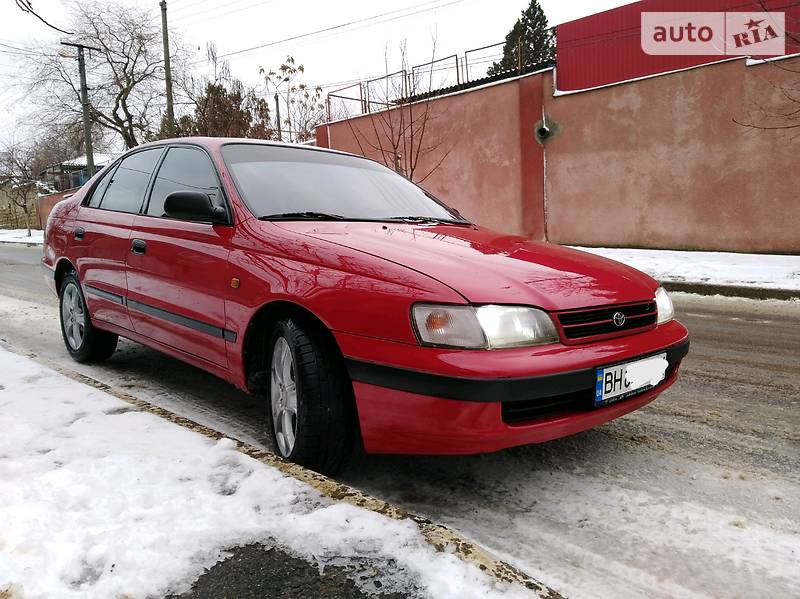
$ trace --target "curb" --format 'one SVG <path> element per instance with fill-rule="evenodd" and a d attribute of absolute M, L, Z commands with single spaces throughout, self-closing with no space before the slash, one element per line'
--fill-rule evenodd
<path fill-rule="evenodd" d="M 800 297 L 800 290 L 784 289 L 712 284 L 677 281 L 662 281 L 662 286 L 668 291 L 680 292 L 704 295 L 719 295 L 761 300 L 767 299 L 786 300 Z"/>
<path fill-rule="evenodd" d="M 18 351 L 8 343 L 0 343 L 4 347 L 10 351 L 26 357 L 77 382 L 85 384 L 109 394 L 144 411 L 215 440 L 228 438 L 234 441 L 238 451 L 295 479 L 307 484 L 323 495 L 335 501 L 343 501 L 355 506 L 372 511 L 394 520 L 409 520 L 415 523 L 423 537 L 438 552 L 451 551 L 463 561 L 477 568 L 501 582 L 519 584 L 533 592 L 534 596 L 544 599 L 563 599 L 562 595 L 526 573 L 494 556 L 491 552 L 456 532 L 419 515 L 404 510 L 352 487 L 283 459 L 272 453 L 258 448 L 128 394 L 88 376 L 66 368 L 49 364 L 42 360 L 35 354 Z"/>
<path fill-rule="evenodd" d="M 0 245 L 16 246 L 29 247 L 42 247 L 43 245 L 42 243 L 34 242 L 28 242 L 6 241 L 0 241 Z"/>

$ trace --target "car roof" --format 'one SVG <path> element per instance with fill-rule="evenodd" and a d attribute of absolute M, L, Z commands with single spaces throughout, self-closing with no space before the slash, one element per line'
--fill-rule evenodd
<path fill-rule="evenodd" d="M 241 144 L 260 145 L 301 149 L 365 158 L 364 156 L 327 148 L 303 144 L 272 141 L 268 140 L 248 138 L 191 136 L 189 137 L 171 138 L 160 140 L 156 140 L 139 145 L 135 149 L 168 144 L 193 144 L 202 146 L 208 149 L 217 149 L 222 146 L 228 144 Z"/>

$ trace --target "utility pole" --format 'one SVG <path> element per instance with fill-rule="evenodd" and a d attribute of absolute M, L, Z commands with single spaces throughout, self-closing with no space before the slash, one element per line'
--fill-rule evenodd
<path fill-rule="evenodd" d="M 163 46 L 165 69 L 166 101 L 166 110 L 167 128 L 169 136 L 174 136 L 175 132 L 174 127 L 174 118 L 173 95 L 171 72 L 167 19 L 167 4 L 166 0 L 161 0 L 160 5 L 161 9 Z"/>
<path fill-rule="evenodd" d="M 71 46 L 77 48 L 80 80 L 80 91 L 82 110 L 85 149 L 87 161 L 87 173 L 89 177 L 93 176 L 95 171 L 93 156 L 93 151 L 91 135 L 91 124 L 89 110 L 89 104 L 86 77 L 84 54 L 84 49 L 100 51 L 99 48 L 76 43 L 62 42 L 62 45 Z"/>
<path fill-rule="evenodd" d="M 275 101 L 276 111 L 276 121 L 278 137 L 278 141 L 282 141 L 281 120 L 280 115 L 279 96 L 277 92 L 276 92 L 274 97 Z"/>

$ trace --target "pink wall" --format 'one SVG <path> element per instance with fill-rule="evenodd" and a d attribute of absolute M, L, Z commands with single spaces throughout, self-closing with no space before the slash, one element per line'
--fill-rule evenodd
<path fill-rule="evenodd" d="M 37 209 L 39 220 L 40 229 L 44 229 L 47 221 L 47 219 L 55 204 L 63 199 L 65 195 L 71 195 L 78 191 L 79 188 L 74 188 L 46 196 L 42 196 L 36 199 Z"/>
<path fill-rule="evenodd" d="M 503 232 L 545 239 L 564 244 L 800 253 L 800 140 L 796 131 L 747 129 L 733 120 L 748 120 L 750 111 L 782 105 L 777 84 L 791 82 L 797 77 L 784 67 L 800 70 L 800 58 L 747 67 L 743 58 L 587 92 L 553 97 L 552 72 L 532 75 L 435 99 L 430 136 L 443 143 L 423 159 L 420 173 L 446 156 L 443 163 L 422 185 L 475 222 Z M 319 127 L 318 144 L 378 158 L 368 145 L 356 143 L 355 131 L 369 138 L 374 114 Z M 557 133 L 539 146 L 534 137 L 535 124 L 541 119 L 543 105 Z"/>
<path fill-rule="evenodd" d="M 561 125 L 561 133 L 546 142 L 547 175 L 546 180 L 548 238 L 554 242 L 572 244 L 767 252 L 800 252 L 800 140 L 796 131 L 747 129 L 732 119 L 748 120 L 748 112 L 761 106 L 776 107 L 783 103 L 774 83 L 791 81 L 790 73 L 771 64 L 746 67 L 743 59 L 579 94 L 544 98 L 548 117 Z M 782 61 L 782 65 L 798 69 L 800 61 Z"/>

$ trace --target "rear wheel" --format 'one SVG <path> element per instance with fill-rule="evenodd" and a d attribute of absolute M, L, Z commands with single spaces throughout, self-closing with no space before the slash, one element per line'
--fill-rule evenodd
<path fill-rule="evenodd" d="M 339 356 L 329 342 L 316 331 L 288 317 L 276 323 L 269 344 L 270 387 L 269 391 L 271 428 L 277 451 L 283 457 L 325 474 L 335 474 L 345 466 L 353 448 L 355 426 L 351 409 L 350 386 Z"/>
<path fill-rule="evenodd" d="M 92 324 L 78 278 L 74 272 L 69 272 L 64 276 L 59 293 L 61 330 L 65 345 L 72 358 L 79 362 L 86 362 L 99 361 L 106 359 L 114 353 L 118 340 L 118 335 L 97 329 Z"/>

